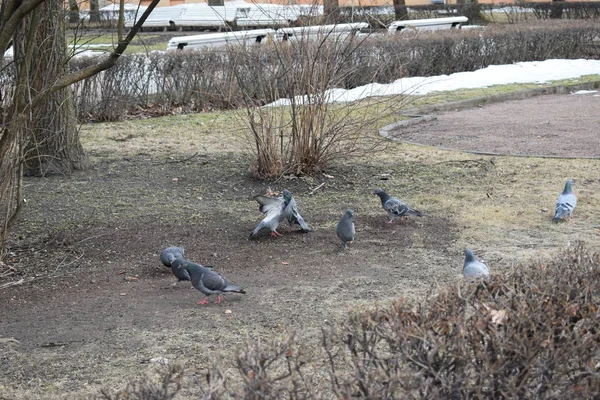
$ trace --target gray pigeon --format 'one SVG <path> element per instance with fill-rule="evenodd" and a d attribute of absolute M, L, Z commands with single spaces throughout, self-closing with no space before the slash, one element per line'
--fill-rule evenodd
<path fill-rule="evenodd" d="M 172 263 L 175 259 L 184 257 L 184 250 L 182 247 L 172 246 L 167 248 L 162 251 L 160 257 L 161 261 L 165 266 L 170 268 Z"/>
<path fill-rule="evenodd" d="M 161 252 L 160 259 L 164 265 L 171 268 L 173 274 L 177 277 L 177 281 L 172 285 L 175 286 L 181 281 L 191 281 L 188 271 L 183 268 L 180 263 L 174 262 L 178 260 L 183 260 L 184 253 L 184 249 L 180 247 L 171 246 Z"/>
<path fill-rule="evenodd" d="M 470 249 L 466 248 L 464 251 L 465 255 L 465 259 L 463 269 L 463 277 L 470 279 L 483 277 L 488 278 L 491 276 L 489 270 L 485 264 L 478 260 Z"/>
<path fill-rule="evenodd" d="M 310 228 L 300 214 L 298 210 L 297 205 L 295 200 L 289 191 L 286 188 L 283 192 L 283 196 L 285 199 L 287 195 L 290 198 L 289 203 L 284 211 L 286 218 L 291 226 L 296 225 L 300 225 L 301 231 L 305 233 L 310 232 Z"/>
<path fill-rule="evenodd" d="M 387 223 L 393 223 L 397 219 L 401 217 L 403 218 L 408 215 L 414 215 L 420 217 L 423 215 L 419 212 L 411 208 L 407 205 L 403 203 L 398 199 L 389 195 L 381 188 L 378 188 L 372 193 L 379 196 L 383 207 L 390 217 L 390 221 Z"/>
<path fill-rule="evenodd" d="M 556 206 L 555 211 L 555 215 L 553 219 L 554 222 L 557 222 L 567 217 L 571 216 L 574 209 L 577 203 L 577 197 L 573 192 L 571 187 L 573 182 L 570 178 L 566 183 L 563 191 L 559 197 Z"/>
<path fill-rule="evenodd" d="M 255 238 L 263 228 L 269 228 L 271 232 L 271 236 L 282 236 L 277 230 L 279 225 L 282 221 L 287 219 L 290 225 L 299 224 L 303 232 L 308 232 L 310 229 L 298 211 L 295 201 L 288 190 L 284 190 L 281 197 L 271 197 L 260 195 L 253 197 L 260 205 L 259 210 L 267 216 L 263 219 L 250 235 L 250 238 Z"/>
<path fill-rule="evenodd" d="M 173 264 L 181 265 L 190 275 L 193 286 L 207 296 L 197 304 L 208 304 L 208 297 L 211 295 L 217 295 L 217 304 L 221 303 L 221 293 L 230 292 L 245 294 L 245 290 L 240 286 L 232 283 L 207 267 L 182 259 L 176 259 Z"/>
<path fill-rule="evenodd" d="M 354 212 L 348 209 L 340 220 L 336 225 L 336 232 L 338 236 L 344 244 L 344 248 L 348 248 L 348 243 L 350 243 L 354 240 L 355 236 L 355 225 L 353 220 L 354 216 Z"/>

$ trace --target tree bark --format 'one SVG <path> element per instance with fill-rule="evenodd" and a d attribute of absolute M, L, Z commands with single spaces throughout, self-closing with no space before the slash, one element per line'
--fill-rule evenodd
<path fill-rule="evenodd" d="M 329 22 L 335 22 L 335 18 L 336 19 L 339 12 L 339 0 L 323 0 L 323 12 L 325 17 L 329 20 L 334 20 Z"/>
<path fill-rule="evenodd" d="M 207 0 L 208 5 L 211 6 L 224 6 L 224 0 Z"/>
<path fill-rule="evenodd" d="M 79 23 L 80 16 L 79 13 L 79 6 L 77 0 L 69 0 L 69 21 L 71 24 L 75 24 Z"/>
<path fill-rule="evenodd" d="M 66 174 L 76 170 L 83 170 L 91 165 L 80 143 L 77 126 L 76 116 L 72 94 L 69 88 L 63 88 L 48 96 L 46 101 L 31 110 L 32 116 L 28 129 L 30 139 L 25 148 L 24 161 L 24 175 Z M 36 56 L 31 65 L 28 85 L 30 89 L 32 97 L 47 90 L 56 81 L 68 73 L 68 66 L 63 6 L 61 0 L 47 0 L 40 8 L 41 17 L 36 39 Z M 23 38 L 14 37 L 15 43 Z M 17 63 L 20 57 L 15 57 Z"/>
<path fill-rule="evenodd" d="M 406 20 L 408 19 L 408 15 L 407 8 L 405 4 L 405 0 L 393 0 L 395 16 L 396 20 Z"/>
<path fill-rule="evenodd" d="M 40 147 L 31 143 L 46 145 L 53 140 L 59 155 L 46 154 L 37 165 L 35 172 L 45 170 L 44 162 L 50 159 L 60 159 L 71 169 L 83 168 L 86 158 L 76 158 L 84 154 L 77 136 L 66 136 L 56 140 L 58 136 L 37 121 L 40 114 L 48 121 L 53 121 L 53 116 L 38 111 L 56 110 L 58 105 L 67 107 L 65 113 L 57 117 L 65 124 L 76 119 L 71 119 L 73 104 L 66 89 L 72 84 L 112 67 L 127 48 L 159 1 L 153 0 L 125 37 L 111 54 L 97 63 L 81 70 L 69 72 L 66 64 L 64 14 L 50 12 L 56 9 L 62 10 L 62 0 L 5 0 L 0 2 L 0 49 L 5 50 L 14 40 L 14 53 L 15 79 L 9 91 L 13 97 L 7 113 L 1 113 L 2 120 L 0 124 L 0 219 L 0 257 L 10 227 L 15 221 L 23 202 L 22 194 L 22 180 L 25 163 L 25 156 L 37 155 Z M 44 65 L 37 53 L 38 49 L 47 51 L 51 55 L 56 51 L 65 62 L 50 66 Z M 40 16 L 45 12 L 45 23 L 62 33 L 63 37 L 46 37 L 37 33 L 41 29 Z M 55 126 L 60 135 L 68 135 L 74 132 L 72 127 Z M 35 127 L 50 137 L 33 136 L 31 127 Z M 42 44 L 47 40 L 56 47 L 48 51 L 49 46 Z M 46 2 L 50 3 L 50 8 L 42 10 L 41 4 Z M 46 71 L 51 71 L 53 78 L 45 78 Z M 63 157 L 76 157 L 70 161 L 64 162 Z M 0 62 L 4 57 L 4 51 L 0 51 Z M 34 150 L 25 154 L 24 147 Z M 63 75 L 53 75 L 60 70 Z M 55 17 L 56 21 L 49 21 L 50 17 Z M 46 82 L 45 87 L 39 83 Z M 52 104 L 45 108 L 46 103 Z"/>
<path fill-rule="evenodd" d="M 90 23 L 99 23 L 100 21 L 100 16 L 98 0 L 91 0 L 89 1 L 90 9 L 90 14 L 89 12 L 90 18 Z"/>

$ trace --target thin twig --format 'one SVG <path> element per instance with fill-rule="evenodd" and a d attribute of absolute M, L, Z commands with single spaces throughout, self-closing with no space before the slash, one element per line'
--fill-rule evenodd
<path fill-rule="evenodd" d="M 313 195 L 316 191 L 325 185 L 325 182 L 322 183 L 312 190 L 309 194 L 309 195 Z"/>
<path fill-rule="evenodd" d="M 181 160 L 170 160 L 166 162 L 168 163 L 182 163 L 187 161 L 195 157 L 200 153 L 197 152 L 191 156 L 188 157 Z"/>
<path fill-rule="evenodd" d="M 19 279 L 21 280 L 6 283 L 2 285 L 0 285 L 0 289 L 4 289 L 13 286 L 24 285 L 22 284 L 27 283 L 35 279 L 35 277 L 31 277 L 26 279 L 24 278 Z"/>
<path fill-rule="evenodd" d="M 83 242 L 91 239 L 108 235 L 113 234 L 111 233 L 103 233 L 105 234 L 101 234 L 88 237 L 83 239 L 76 243 L 77 244 L 79 244 Z"/>

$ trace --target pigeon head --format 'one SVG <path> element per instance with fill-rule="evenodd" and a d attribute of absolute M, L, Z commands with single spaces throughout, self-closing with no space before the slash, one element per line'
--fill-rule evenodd
<path fill-rule="evenodd" d="M 185 260 L 182 258 L 178 258 L 173 260 L 172 260 L 170 264 L 172 268 L 176 269 L 181 268 L 185 268 Z"/>
<path fill-rule="evenodd" d="M 348 210 L 345 212 L 345 216 L 350 219 L 353 219 L 354 215 L 354 214 L 353 210 Z"/>
<path fill-rule="evenodd" d="M 573 181 L 572 179 L 568 179 L 566 183 L 563 192 L 563 194 L 567 194 L 572 193 L 572 187 Z"/>
<path fill-rule="evenodd" d="M 475 261 L 475 257 L 471 249 L 465 248 L 464 252 L 465 254 L 465 262 L 468 262 Z"/>
<path fill-rule="evenodd" d="M 283 194 L 283 198 L 286 205 L 291 201 L 292 197 L 292 196 L 291 192 L 286 189 L 284 189 L 282 193 Z"/>

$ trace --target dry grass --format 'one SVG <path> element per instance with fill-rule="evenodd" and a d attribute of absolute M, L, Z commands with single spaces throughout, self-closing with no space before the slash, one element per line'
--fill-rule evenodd
<path fill-rule="evenodd" d="M 503 260 L 503 264 L 544 253 L 577 239 L 596 244 L 600 238 L 597 222 L 600 218 L 600 193 L 597 181 L 590 181 L 590 171 L 597 170 L 600 161 L 580 159 L 546 159 L 531 157 L 494 157 L 494 164 L 489 163 L 491 157 L 405 144 L 388 143 L 385 151 L 356 158 L 357 162 L 375 165 L 384 173 L 390 173 L 393 179 L 381 184 L 426 214 L 442 214 L 455 220 L 460 229 L 457 251 L 468 245 L 482 250 L 488 260 Z M 243 154 L 247 147 L 243 140 L 244 132 L 235 111 L 197 114 L 104 124 L 85 125 L 82 134 L 84 146 L 92 155 L 106 157 L 122 157 L 146 154 L 153 158 L 184 158 L 192 152 Z M 578 218 L 550 229 L 548 223 L 551 218 L 557 196 L 568 177 L 575 180 L 575 188 L 580 200 L 576 213 Z M 419 105 L 451 101 L 530 88 L 535 85 L 508 85 L 495 87 L 435 94 L 415 99 L 410 105 Z M 371 202 L 370 206 L 361 211 L 375 214 L 379 212 L 378 205 Z M 362 196 L 358 198 L 347 197 L 346 202 L 365 202 Z M 553 84 L 577 84 L 576 80 L 564 80 Z M 598 77 L 582 77 L 581 82 L 588 82 Z M 409 172 L 403 169 L 407 162 L 411 166 Z M 351 165 L 342 161 L 337 168 Z M 374 140 L 378 140 L 377 134 L 370 133 Z M 380 103 L 375 103 L 374 107 L 386 107 Z M 482 159 L 482 163 L 465 162 Z M 390 121 L 380 121 L 381 126 Z"/>

